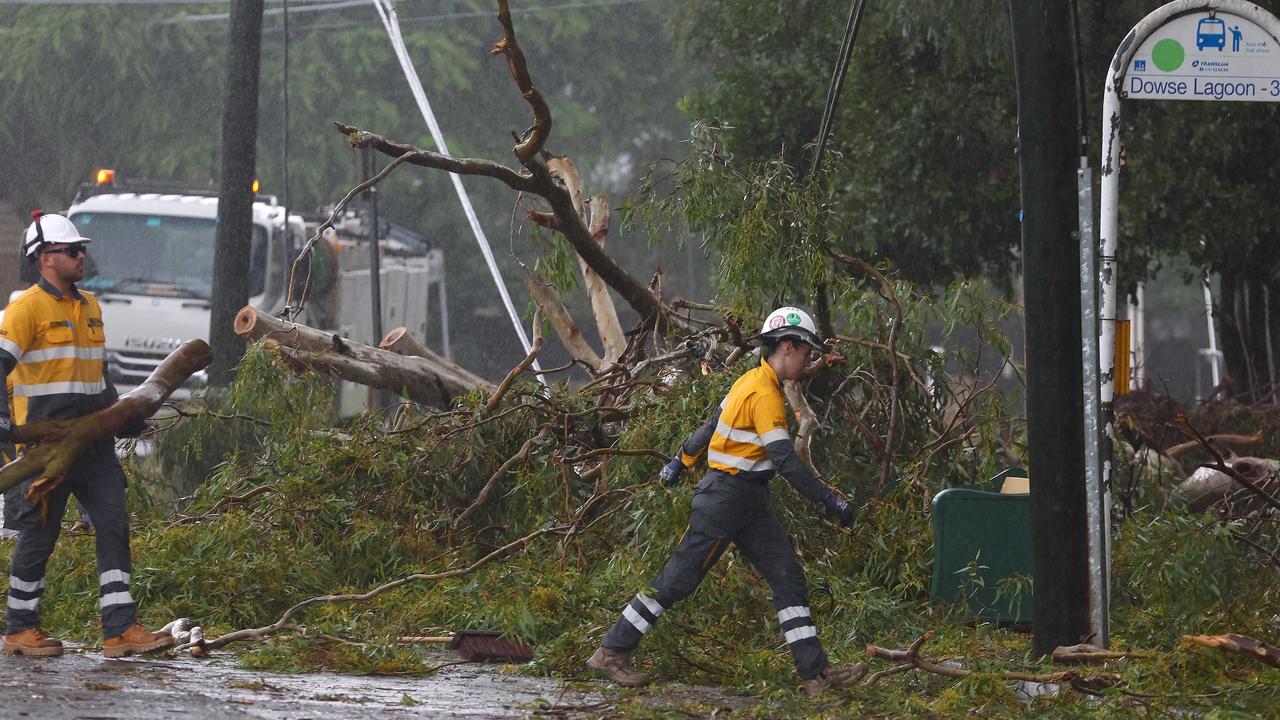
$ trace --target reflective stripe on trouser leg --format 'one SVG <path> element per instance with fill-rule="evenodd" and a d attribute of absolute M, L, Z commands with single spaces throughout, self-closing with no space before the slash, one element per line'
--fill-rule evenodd
<path fill-rule="evenodd" d="M 618 620 L 606 635 L 603 646 L 610 649 L 627 652 L 635 648 L 663 612 L 693 592 L 709 569 L 723 552 L 728 543 L 690 528 L 678 544 L 663 570 L 651 584 L 654 594 L 642 593 L 631 600 Z"/>
<path fill-rule="evenodd" d="M 767 514 L 744 527 L 733 539 L 741 552 L 769 584 L 783 636 L 792 654 L 798 675 L 806 679 L 816 677 L 829 664 L 817 636 L 817 631 L 809 606 L 804 572 L 785 531 L 772 514 Z"/>
<path fill-rule="evenodd" d="M 129 590 L 131 575 L 131 557 L 129 545 L 129 518 L 125 503 L 125 481 L 122 469 L 112 453 L 87 468 L 78 478 L 73 491 L 88 514 L 94 526 L 100 593 L 99 605 L 104 637 L 110 638 L 120 635 L 136 622 L 136 608 Z"/>
<path fill-rule="evenodd" d="M 61 486 L 56 488 L 46 497 L 48 522 L 42 520 L 40 508 L 32 504 L 25 496 L 28 481 L 6 493 L 6 518 L 13 521 L 14 529 L 20 531 L 11 559 L 9 585 L 6 607 L 6 634 L 13 634 L 40 626 L 39 605 L 44 591 L 46 566 L 61 529 L 60 522 L 70 490 Z"/>
<path fill-rule="evenodd" d="M 7 598 L 7 607 L 9 611 L 28 612 L 38 615 L 38 607 L 45 585 L 44 580 L 32 581 L 26 581 L 12 575 L 9 578 L 9 590 Z"/>

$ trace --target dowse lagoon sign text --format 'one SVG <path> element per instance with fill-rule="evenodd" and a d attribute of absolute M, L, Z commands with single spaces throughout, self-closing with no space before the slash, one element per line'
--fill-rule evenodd
<path fill-rule="evenodd" d="M 1280 51 L 1274 38 L 1258 25 L 1244 18 L 1226 12 L 1186 14 L 1167 23 L 1147 38 L 1133 56 L 1121 88 L 1121 96 L 1131 99 L 1216 100 L 1280 102 Z"/>

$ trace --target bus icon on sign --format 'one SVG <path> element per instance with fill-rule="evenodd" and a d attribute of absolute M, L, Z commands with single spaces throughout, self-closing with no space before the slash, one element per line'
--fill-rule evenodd
<path fill-rule="evenodd" d="M 1198 50 L 1203 50 L 1207 47 L 1215 47 L 1220 51 L 1225 50 L 1226 40 L 1226 26 L 1223 20 L 1211 17 L 1200 19 L 1197 26 L 1196 43 Z"/>

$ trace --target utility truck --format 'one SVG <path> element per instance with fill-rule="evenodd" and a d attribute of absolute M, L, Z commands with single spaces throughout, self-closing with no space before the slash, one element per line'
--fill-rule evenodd
<path fill-rule="evenodd" d="M 107 334 L 106 350 L 112 381 L 122 393 L 141 383 L 169 353 L 191 338 L 209 339 L 217 203 L 217 187 L 122 179 L 110 170 L 98 170 L 94 182 L 81 185 L 65 213 L 83 235 L 91 239 L 82 287 L 95 293 L 100 302 Z M 376 345 L 380 339 L 373 337 L 369 240 L 373 230 L 362 213 L 347 212 L 317 244 L 310 260 L 311 275 L 305 312 L 298 321 L 361 342 Z M 442 251 L 430 248 L 421 236 L 384 221 L 379 229 L 382 329 L 404 326 L 419 339 L 426 339 L 432 285 L 438 290 L 441 307 L 441 335 L 444 352 L 449 353 Z M 273 315 L 284 309 L 293 261 L 321 221 L 290 213 L 271 195 L 257 194 L 253 206 L 249 269 L 250 305 Z M 363 408 L 366 394 L 363 388 L 343 387 L 340 392 L 340 412 L 350 415 Z M 172 397 L 179 400 L 200 389 L 207 380 L 202 370 Z M 23 279 L 34 281 L 28 266 Z"/>

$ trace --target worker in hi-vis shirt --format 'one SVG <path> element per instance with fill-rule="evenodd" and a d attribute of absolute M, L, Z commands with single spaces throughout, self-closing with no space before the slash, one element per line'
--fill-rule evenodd
<path fill-rule="evenodd" d="M 805 693 L 814 695 L 829 687 L 853 683 L 867 671 L 864 662 L 851 667 L 832 667 L 822 649 L 808 603 L 804 572 L 786 533 L 769 507 L 769 480 L 778 473 L 802 496 L 822 506 L 826 514 L 846 527 L 852 519 L 852 508 L 820 482 L 797 455 L 788 430 L 782 381 L 798 379 L 812 356 L 830 350 L 817 334 L 812 318 L 800 308 L 782 307 L 769 314 L 758 338 L 763 347 L 763 361 L 738 379 L 710 419 L 684 442 L 679 453 L 659 474 L 665 484 L 672 485 L 705 454 L 709 470 L 696 487 L 688 528 L 664 568 L 650 585 L 651 591 L 638 594 L 630 601 L 587 664 L 623 685 L 642 685 L 648 678 L 630 667 L 630 654 L 663 613 L 692 593 L 731 543 L 762 574 L 771 588 L 781 632 L 790 649 Z"/>
<path fill-rule="evenodd" d="M 106 371 L 105 332 L 99 303 L 93 295 L 75 287 L 83 278 L 87 240 L 65 216 L 36 212 L 21 240 L 22 255 L 37 268 L 39 280 L 6 306 L 0 329 L 0 442 L 13 441 L 13 427 L 43 419 L 66 420 L 97 411 L 113 403 L 117 396 Z M 19 534 L 11 563 L 7 600 L 7 626 L 1 653 L 8 655 L 61 656 L 62 643 L 50 637 L 40 626 L 39 606 L 45 586 L 46 566 L 60 532 L 68 496 L 75 494 L 94 524 L 100 593 L 99 605 L 104 637 L 103 654 L 109 658 L 170 648 L 174 641 L 168 634 L 150 633 L 136 623 L 136 609 L 129 591 L 131 560 L 124 474 L 110 439 L 85 448 L 74 460 L 63 483 L 46 496 L 47 508 L 31 502 L 26 495 L 31 480 L 5 493 L 6 519 L 13 521 Z M 146 429 L 140 420 L 134 432 Z"/>

